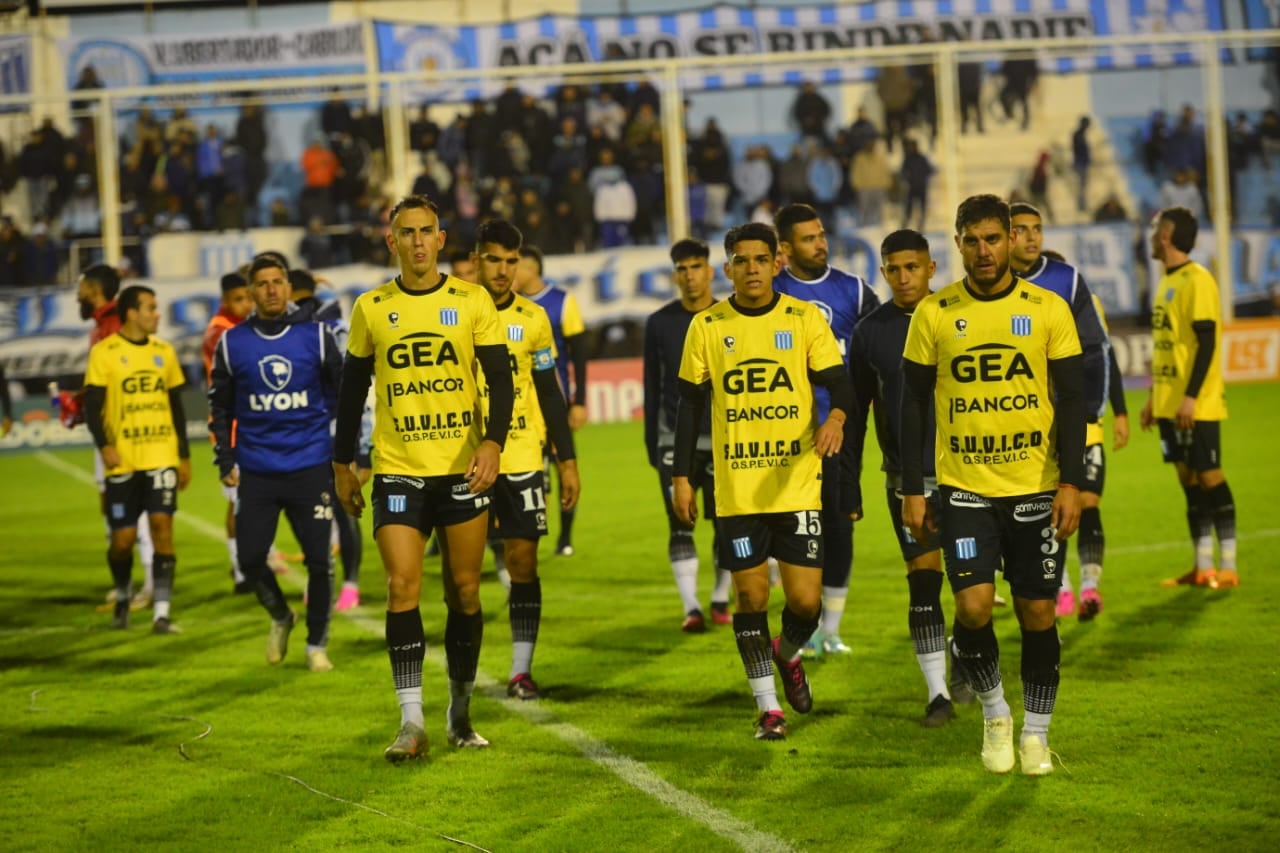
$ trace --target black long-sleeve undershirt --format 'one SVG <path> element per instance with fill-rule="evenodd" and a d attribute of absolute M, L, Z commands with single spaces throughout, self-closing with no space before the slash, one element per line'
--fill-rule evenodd
<path fill-rule="evenodd" d="M 696 385 L 684 379 L 677 379 L 680 397 L 677 409 L 673 453 L 673 476 L 689 478 L 692 474 L 693 462 L 696 450 L 699 431 L 698 426 L 702 421 L 703 413 L 712 387 L 709 381 Z"/>
<path fill-rule="evenodd" d="M 514 382 L 511 371 L 509 352 L 505 344 L 476 345 L 476 357 L 484 372 L 490 402 L 487 427 L 484 440 L 492 441 L 503 448 L 510 426 L 514 404 Z"/>
<path fill-rule="evenodd" d="M 1192 328 L 1197 338 L 1197 350 L 1189 375 L 1185 395 L 1193 398 L 1198 397 L 1214 356 L 1216 331 L 1216 323 L 1211 320 L 1200 320 L 1192 323 Z"/>
<path fill-rule="evenodd" d="M 1127 407 L 1123 377 L 1113 350 L 1110 355 L 1109 362 L 1109 401 L 1113 414 L 1117 416 L 1123 415 L 1127 416 Z"/>
<path fill-rule="evenodd" d="M 565 336 L 565 345 L 569 352 L 573 375 L 573 384 L 572 405 L 585 407 L 587 398 L 587 373 L 588 357 L 585 332 L 577 335 Z"/>
<path fill-rule="evenodd" d="M 361 419 L 374 371 L 374 356 L 358 357 L 348 353 L 343 364 L 337 403 L 333 453 L 333 462 L 342 465 L 348 465 L 355 459 Z"/>
<path fill-rule="evenodd" d="M 927 422 L 926 410 L 934 405 L 933 394 L 936 378 L 936 365 L 922 365 L 904 358 L 902 365 L 904 384 L 900 415 L 901 445 L 901 490 L 904 495 L 925 495 L 924 476 L 925 430 Z"/>
<path fill-rule="evenodd" d="M 567 461 L 576 458 L 572 431 L 568 423 L 567 408 L 554 370 L 542 370 L 533 372 L 533 380 L 541 412 L 546 426 L 548 439 L 555 450 L 555 456 L 558 461 Z"/>
<path fill-rule="evenodd" d="M 1080 487 L 1084 478 L 1084 455 L 1086 432 L 1086 413 L 1084 361 L 1083 356 L 1078 355 L 1062 359 L 1050 359 L 1047 364 L 1055 392 L 1055 420 L 1057 432 L 1057 447 L 1060 472 L 1059 483 Z"/>
<path fill-rule="evenodd" d="M 89 385 L 84 388 L 83 407 L 85 422 L 98 450 L 112 443 L 106 434 L 103 418 L 107 389 L 101 386 Z M 168 390 L 168 397 L 172 421 L 178 445 L 178 454 L 180 459 L 185 460 L 189 458 L 189 444 L 186 432 L 186 422 L 185 409 L 181 397 L 181 387 Z"/>

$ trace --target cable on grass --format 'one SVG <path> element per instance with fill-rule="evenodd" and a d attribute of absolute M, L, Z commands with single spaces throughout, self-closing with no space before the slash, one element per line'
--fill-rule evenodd
<path fill-rule="evenodd" d="M 202 739 L 210 735 L 213 729 L 212 724 L 206 722 L 189 716 L 162 714 L 155 713 L 150 716 L 173 720 L 184 721 L 196 723 L 205 726 L 205 730 L 193 739 L 193 743 Z M 178 752 L 186 761 L 195 761 L 186 751 L 185 743 L 178 743 Z"/>
<path fill-rule="evenodd" d="M 493 853 L 487 849 L 467 841 L 439 833 L 361 803 L 342 798 L 315 788 L 297 777 L 280 773 L 271 772 L 266 775 L 276 776 L 295 783 L 312 793 L 338 802 L 343 803 L 405 825 L 423 832 L 429 832 L 439 838 L 458 845 L 484 853 Z"/>
<path fill-rule="evenodd" d="M 483 853 L 493 853 L 488 849 L 462 839 L 443 834 L 358 802 L 346 799 L 320 790 L 294 776 L 271 771 L 259 771 L 236 768 L 240 772 L 278 777 L 297 784 L 313 794 L 366 811 L 422 832 L 426 832 L 448 842 Z M 163 719 L 196 723 L 205 727 L 203 731 L 193 739 L 192 744 L 209 736 L 213 730 L 213 724 L 190 716 L 155 713 L 149 713 L 144 715 Z M 43 689 L 37 689 L 30 692 L 30 702 L 28 710 L 32 712 L 49 712 L 53 709 L 38 707 L 37 700 Z M 195 763 L 195 759 L 186 751 L 187 742 L 180 742 L 177 748 L 180 755 L 187 761 Z M 99 710 L 95 712 L 101 714 L 107 712 Z"/>

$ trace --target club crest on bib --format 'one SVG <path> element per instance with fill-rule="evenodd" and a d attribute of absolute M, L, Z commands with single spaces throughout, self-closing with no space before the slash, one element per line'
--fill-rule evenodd
<path fill-rule="evenodd" d="M 272 353 L 259 361 L 260 374 L 264 382 L 274 391 L 281 391 L 288 386 L 292 376 L 292 364 L 287 358 Z"/>

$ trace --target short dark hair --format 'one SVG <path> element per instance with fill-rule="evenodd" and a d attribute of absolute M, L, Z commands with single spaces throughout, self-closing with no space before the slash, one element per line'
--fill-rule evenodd
<path fill-rule="evenodd" d="M 978 194 L 967 198 L 958 206 L 955 223 L 956 235 L 962 234 L 965 228 L 975 225 L 988 219 L 997 219 L 1007 233 L 1011 226 L 1010 207 L 1004 200 L 993 194 Z"/>
<path fill-rule="evenodd" d="M 221 288 L 221 292 L 224 296 L 234 290 L 247 287 L 247 279 L 237 271 L 233 271 L 222 276 L 220 284 Z"/>
<path fill-rule="evenodd" d="M 539 247 L 533 244 L 523 244 L 520 250 L 520 257 L 534 259 L 539 277 L 543 276 L 544 268 L 544 256 Z"/>
<path fill-rule="evenodd" d="M 462 262 L 466 262 L 470 259 L 471 253 L 469 250 L 463 249 L 452 249 L 448 255 L 448 262 L 452 265 Z"/>
<path fill-rule="evenodd" d="M 137 309 L 140 304 L 140 299 L 143 294 L 149 294 L 155 297 L 155 291 L 148 287 L 141 285 L 133 285 L 123 289 L 119 294 L 116 307 L 118 317 L 124 322 L 127 318 L 127 314 L 129 310 Z"/>
<path fill-rule="evenodd" d="M 482 244 L 495 244 L 506 250 L 519 250 L 523 241 L 523 235 L 517 227 L 505 219 L 491 219 L 486 221 L 477 228 L 476 235 L 476 243 L 477 251 Z"/>
<path fill-rule="evenodd" d="M 921 251 L 929 254 L 930 250 L 928 241 L 924 235 L 917 231 L 910 229 L 901 229 L 888 234 L 881 243 L 880 252 L 882 260 L 895 253 L 905 251 Z"/>
<path fill-rule="evenodd" d="M 791 203 L 780 208 L 774 215 L 774 221 L 777 234 L 782 241 L 790 241 L 791 233 L 795 225 L 819 219 L 819 215 L 813 206 L 802 203 Z"/>
<path fill-rule="evenodd" d="M 751 222 L 729 229 L 724 238 L 724 246 L 727 256 L 732 257 L 735 245 L 740 242 L 758 240 L 766 243 L 772 254 L 776 255 L 778 248 L 778 235 L 774 228 L 766 224 L 757 222 Z"/>
<path fill-rule="evenodd" d="M 1009 208 L 1010 217 L 1021 215 L 1033 215 L 1042 220 L 1044 218 L 1040 210 L 1036 207 L 1028 202 L 1019 201 L 1011 204 Z"/>
<path fill-rule="evenodd" d="M 288 277 L 291 287 L 295 292 L 300 291 L 310 293 L 314 293 L 316 289 L 316 281 L 314 276 L 306 269 L 294 269 L 288 271 Z"/>
<path fill-rule="evenodd" d="M 102 263 L 92 265 L 83 271 L 82 276 L 86 279 L 97 283 L 101 289 L 105 299 L 109 302 L 116 298 L 120 285 L 120 277 L 118 271 L 112 266 Z"/>
<path fill-rule="evenodd" d="M 704 241 L 692 238 L 685 238 L 675 243 L 670 250 L 670 255 L 673 265 L 694 258 L 708 259 L 710 255 L 710 249 Z"/>
<path fill-rule="evenodd" d="M 251 282 L 258 271 L 270 268 L 278 268 L 288 276 L 289 272 L 289 266 L 282 254 L 272 251 L 264 251 L 255 256 L 250 266 L 247 278 Z"/>
<path fill-rule="evenodd" d="M 1189 253 L 1194 249 L 1198 233 L 1198 221 L 1195 215 L 1187 208 L 1179 206 L 1162 210 L 1158 218 L 1159 223 L 1170 222 L 1174 225 L 1171 237 L 1171 242 L 1175 248 L 1184 253 Z"/>
<path fill-rule="evenodd" d="M 439 213 L 438 206 L 427 196 L 423 194 L 404 196 L 392 208 L 389 219 L 393 223 L 400 212 L 404 210 L 415 209 L 425 209 L 437 214 Z"/>

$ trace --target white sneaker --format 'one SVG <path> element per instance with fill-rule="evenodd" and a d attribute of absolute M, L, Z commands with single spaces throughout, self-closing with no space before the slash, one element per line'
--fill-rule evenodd
<path fill-rule="evenodd" d="M 276 665 L 283 661 L 287 653 L 287 647 L 289 635 L 297 621 L 296 613 L 290 612 L 289 621 L 282 623 L 272 620 L 266 647 L 266 659 L 269 664 Z"/>
<path fill-rule="evenodd" d="M 327 656 L 325 649 L 314 649 L 306 653 L 306 657 L 308 669 L 313 672 L 327 672 L 331 671 L 335 668 Z"/>
<path fill-rule="evenodd" d="M 1030 734 L 1022 737 L 1020 752 L 1022 774 L 1030 776 L 1042 776 L 1051 774 L 1054 769 L 1052 761 L 1052 754 L 1046 742 L 1038 735 Z"/>
<path fill-rule="evenodd" d="M 1011 771 L 1016 763 L 1013 744 L 1013 722 L 1010 716 L 984 720 L 984 741 L 981 755 L 985 768 L 990 772 L 1002 774 Z"/>
<path fill-rule="evenodd" d="M 824 654 L 828 655 L 845 654 L 850 654 L 852 650 L 838 635 L 834 634 L 824 635 L 821 643 Z"/>

